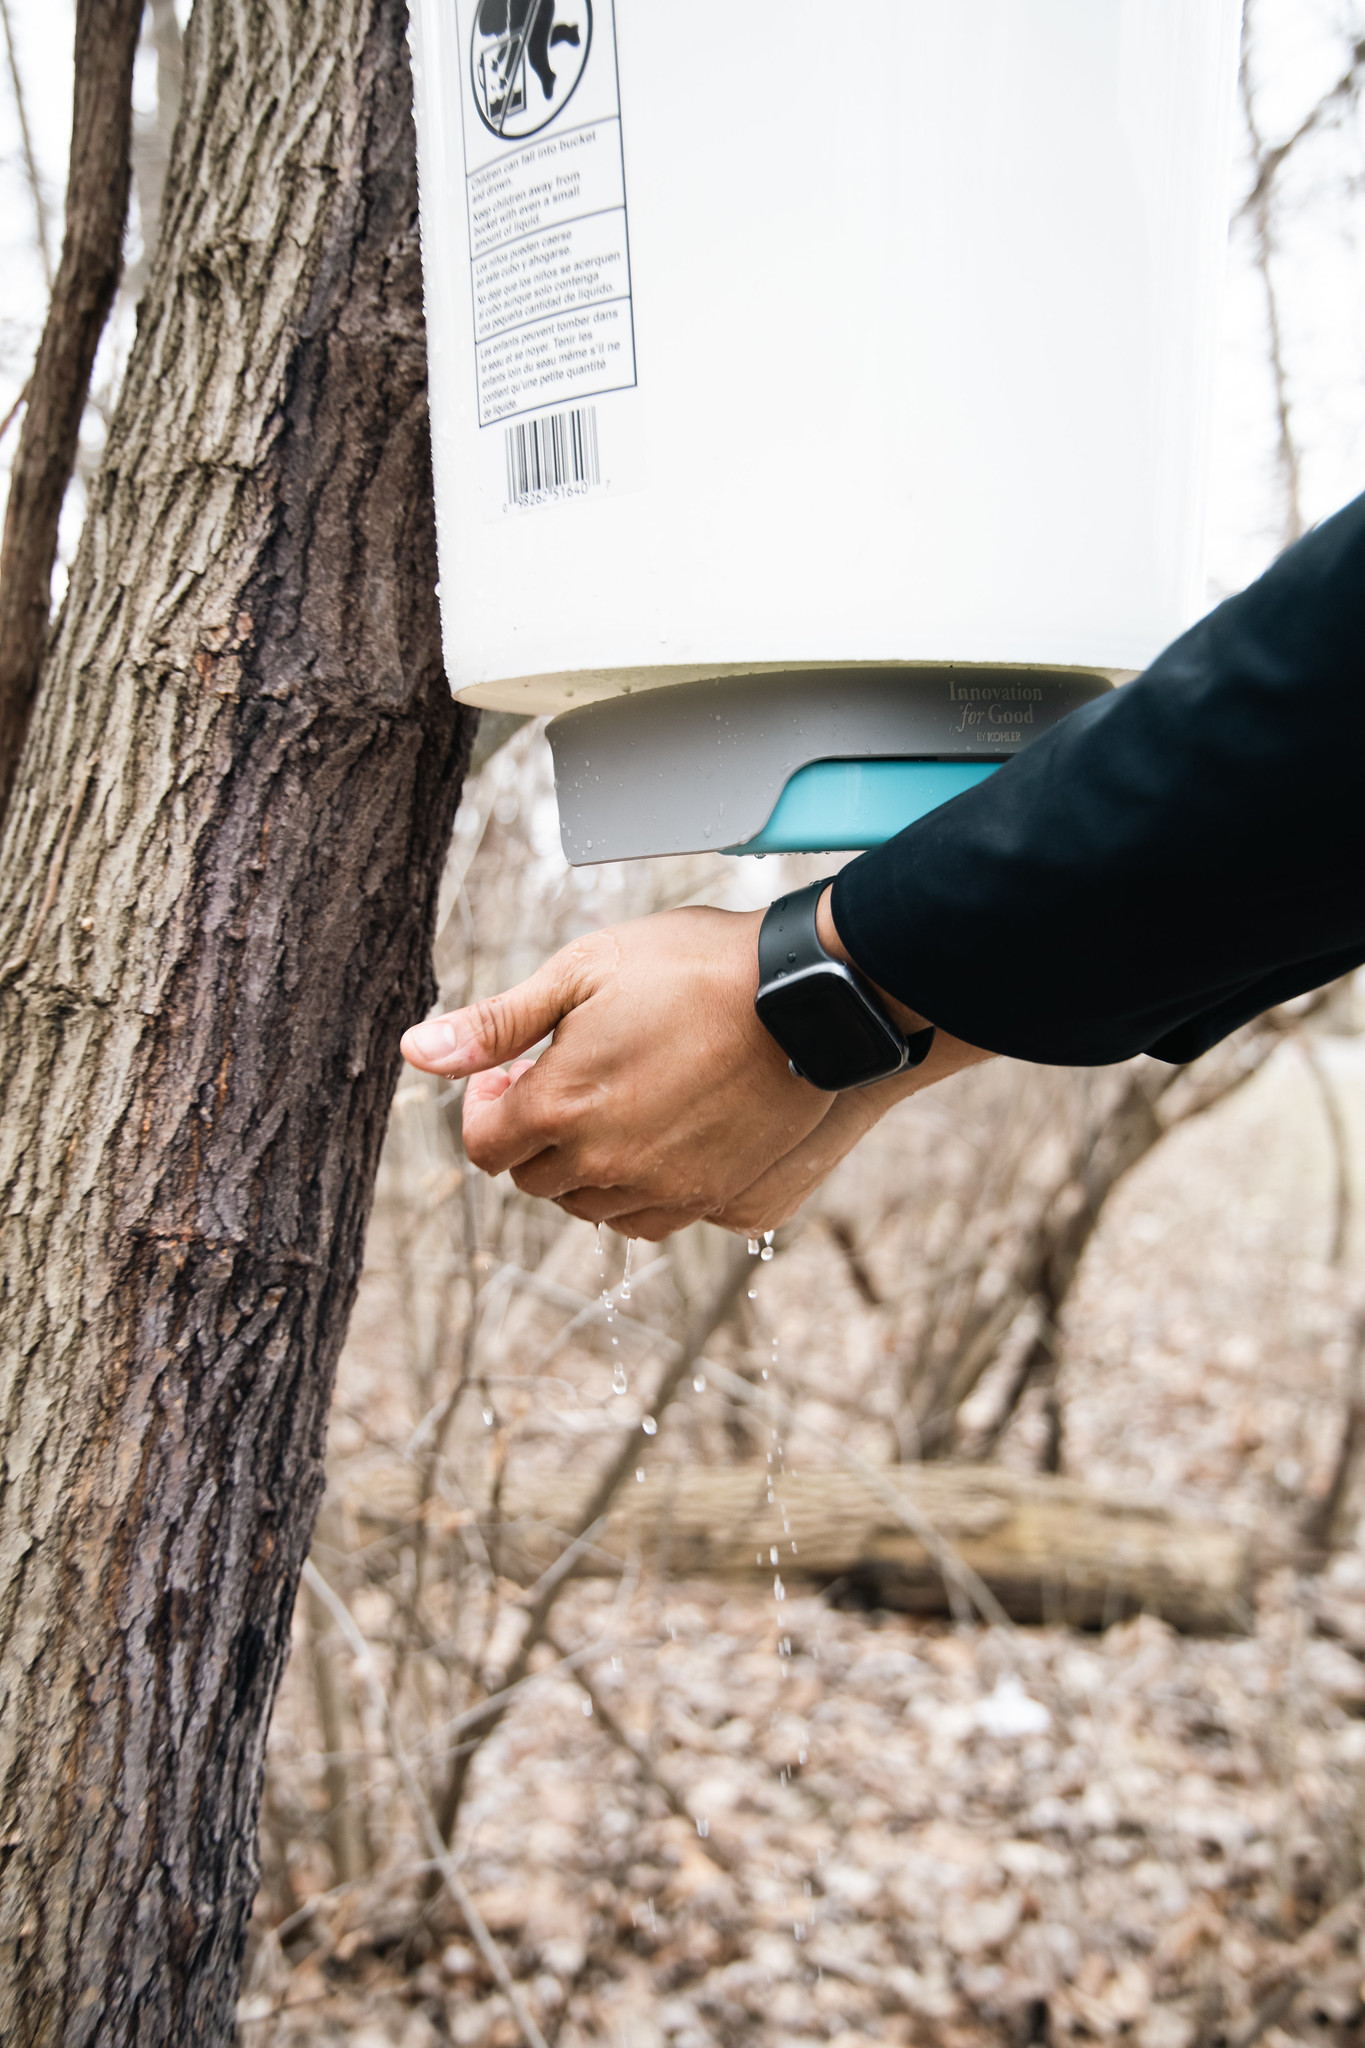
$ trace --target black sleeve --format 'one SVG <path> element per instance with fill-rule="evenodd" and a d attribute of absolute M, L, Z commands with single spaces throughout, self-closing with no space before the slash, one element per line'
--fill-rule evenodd
<path fill-rule="evenodd" d="M 1365 960 L 1365 495 L 1289 549 L 1256 584 L 1218 608 L 1164 652 L 1142 677 L 1074 713 L 979 785 L 846 867 L 833 885 L 833 921 L 852 958 L 873 981 L 955 1036 L 994 1051 L 1047 1064 L 1101 1065 L 1144 1052 L 1187 1060 L 1267 1006 L 1319 985 Z"/>

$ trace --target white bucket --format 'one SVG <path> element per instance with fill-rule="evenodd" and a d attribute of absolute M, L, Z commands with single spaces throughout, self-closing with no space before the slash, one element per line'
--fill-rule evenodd
<path fill-rule="evenodd" d="M 969 668 L 1036 681 L 1051 707 L 1139 669 L 1201 610 L 1206 406 L 1224 240 L 1239 0 L 872 0 L 853 8 L 746 1 L 715 14 L 653 0 L 412 0 L 444 640 L 451 685 L 464 701 L 502 710 L 554 713 L 712 677 L 784 731 L 782 688 L 739 679 L 826 676 L 831 702 L 863 679 L 900 671 L 921 712 Z M 574 858 L 663 849 L 643 807 L 625 837 L 581 823 L 617 802 L 593 776 L 630 777 L 625 704 L 613 724 L 598 712 L 598 766 L 570 734 L 558 745 L 561 792 L 576 783 Z M 675 733 L 683 821 L 666 843 L 732 844 Z M 848 759 L 926 752 L 921 738 L 901 746 L 853 692 L 849 715 Z M 929 758 L 1000 760 L 966 733 Z"/>

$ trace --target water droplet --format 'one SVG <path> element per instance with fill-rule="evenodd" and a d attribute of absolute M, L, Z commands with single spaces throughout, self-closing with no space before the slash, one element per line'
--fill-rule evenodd
<path fill-rule="evenodd" d="M 612 1390 L 615 1395 L 622 1396 L 627 1392 L 627 1376 L 623 1364 L 618 1360 L 615 1365 L 612 1380 Z"/>
<path fill-rule="evenodd" d="M 700 1373 L 694 1375 L 692 1383 L 694 1392 L 700 1393 L 706 1389 L 706 1379 L 704 1374 Z"/>
<path fill-rule="evenodd" d="M 762 1261 L 768 1262 L 772 1260 L 774 1256 L 774 1250 L 771 1244 L 765 1244 L 762 1248 L 760 1255 Z"/>
<path fill-rule="evenodd" d="M 644 1468 L 637 1468 L 635 1476 L 637 1483 L 643 1483 L 645 1476 Z"/>
<path fill-rule="evenodd" d="M 657 1433 L 658 1425 L 656 1418 L 652 1415 L 646 1415 L 641 1421 L 641 1428 L 646 1435 L 652 1437 Z"/>
<path fill-rule="evenodd" d="M 620 1299 L 628 1302 L 631 1298 L 631 1267 L 635 1241 L 627 1239 L 623 1275 L 619 1291 Z"/>
<path fill-rule="evenodd" d="M 482 1418 L 485 1426 L 490 1428 L 494 1426 L 495 1418 L 494 1411 L 488 1407 L 484 1407 L 482 1411 Z"/>
<path fill-rule="evenodd" d="M 779 1575 L 775 1575 L 774 1580 L 774 1599 L 780 1602 L 785 1600 L 785 1588 Z"/>
<path fill-rule="evenodd" d="M 808 1760 L 808 1752 L 805 1747 L 800 1747 L 797 1753 L 797 1760 L 799 1765 L 804 1766 Z M 807 1884 L 807 1895 L 810 1896 L 810 1888 Z"/>
<path fill-rule="evenodd" d="M 752 1288 L 748 1290 L 748 1299 L 753 1300 L 757 1299 L 757 1290 Z"/>
<path fill-rule="evenodd" d="M 582 1700 L 581 1705 L 582 1711 L 585 1717 L 590 1717 L 593 1712 L 593 1704 L 590 1698 L 585 1696 Z"/>
<path fill-rule="evenodd" d="M 764 1381 L 767 1381 L 769 1377 L 768 1369 L 765 1368 L 761 1370 L 761 1376 Z"/>
<path fill-rule="evenodd" d="M 709 1836 L 709 1820 L 703 1816 L 698 1816 L 696 1821 L 697 1831 L 700 1838 L 705 1839 Z"/>
<path fill-rule="evenodd" d="M 758 1256 L 760 1249 L 760 1244 L 758 1239 L 750 1236 L 747 1240 L 747 1246 L 748 1252 L 751 1257 Z"/>
<path fill-rule="evenodd" d="M 767 1230 L 763 1232 L 763 1240 L 765 1244 L 772 1245 L 775 1234 L 773 1230 Z"/>
<path fill-rule="evenodd" d="M 775 1566 L 779 1563 L 779 1554 L 776 1545 L 770 1547 L 770 1563 Z"/>

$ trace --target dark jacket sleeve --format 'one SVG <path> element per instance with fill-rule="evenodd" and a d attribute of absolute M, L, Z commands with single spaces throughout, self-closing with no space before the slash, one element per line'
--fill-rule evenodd
<path fill-rule="evenodd" d="M 1048 1064 L 1102 1065 L 1145 1051 L 1173 1061 L 1191 1058 L 1264 1008 L 1324 983 L 1365 959 L 1365 495 L 1293 546 L 1248 590 L 1224 603 L 1164 652 L 1142 677 L 1075 712 L 985 781 L 846 867 L 834 883 L 833 920 L 853 959 L 873 981 L 955 1036 L 994 1051 Z"/>

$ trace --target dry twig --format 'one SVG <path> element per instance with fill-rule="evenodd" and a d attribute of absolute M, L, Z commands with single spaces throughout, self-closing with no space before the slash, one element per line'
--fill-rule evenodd
<path fill-rule="evenodd" d="M 117 288 L 129 189 L 132 74 L 143 0 L 77 0 L 73 118 L 63 246 L 13 464 L 0 553 L 0 818 L 5 811 L 35 696 L 44 646 L 62 501 L 71 478 L 95 354 Z"/>

